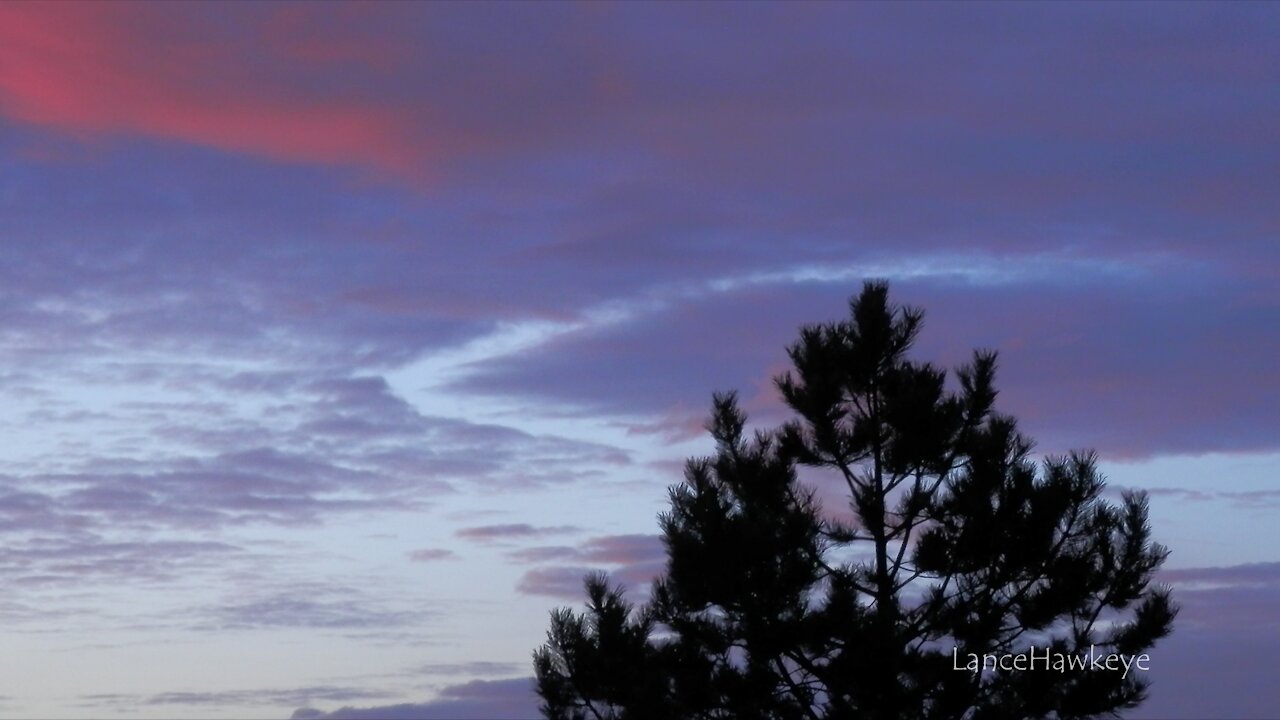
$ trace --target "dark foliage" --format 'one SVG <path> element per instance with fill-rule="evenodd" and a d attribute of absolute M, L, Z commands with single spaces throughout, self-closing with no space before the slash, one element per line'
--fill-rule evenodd
<path fill-rule="evenodd" d="M 1104 485 L 1091 452 L 1046 460 L 1038 468 L 1013 418 L 994 412 L 996 355 L 980 352 L 956 372 L 953 390 L 942 370 L 906 357 L 922 325 L 921 311 L 890 306 L 885 283 L 867 283 L 844 322 L 806 327 L 789 351 L 795 369 L 775 381 L 797 420 L 749 438 L 733 394 L 716 396 L 709 428 L 717 443 L 715 456 L 688 462 L 685 483 L 670 489 L 671 509 L 660 517 L 669 562 L 644 608 L 632 608 L 601 574 L 587 579 L 588 611 L 556 610 L 546 644 L 533 655 L 539 690 L 547 718 L 861 718 L 1081 718 L 1113 715 L 1142 701 L 1147 686 L 1140 671 L 1059 670 L 957 671 L 956 658 L 1021 652 L 1137 655 L 1169 633 L 1176 610 L 1166 589 L 1149 585 L 1168 552 L 1150 539 L 1145 496 L 1129 494 L 1117 505 L 1100 498 Z M 802 466 L 818 469 L 847 490 L 849 513 L 825 513 L 795 472 Z"/>

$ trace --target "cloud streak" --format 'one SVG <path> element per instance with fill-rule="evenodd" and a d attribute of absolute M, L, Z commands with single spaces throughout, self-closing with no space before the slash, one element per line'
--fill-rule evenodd
<path fill-rule="evenodd" d="M 499 717 L 517 719 L 537 717 L 536 699 L 532 691 L 532 677 L 506 680 L 477 680 L 445 687 L 435 701 L 371 707 L 345 707 L 327 713 L 307 708 L 296 710 L 291 717 L 295 720 L 428 720 L 434 719 L 473 720 Z"/>
<path fill-rule="evenodd" d="M 572 533 L 581 529 L 573 526 L 534 526 L 527 523 L 502 524 L 468 527 L 460 529 L 455 533 L 458 537 L 468 540 L 482 542 L 509 540 L 520 540 Z"/>

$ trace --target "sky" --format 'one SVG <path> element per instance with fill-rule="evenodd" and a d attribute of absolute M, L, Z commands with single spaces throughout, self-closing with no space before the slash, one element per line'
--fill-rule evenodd
<path fill-rule="evenodd" d="M 992 4 L 443 3 L 0 3 L 0 616 L 0 717 L 512 718 L 536 715 L 529 660 L 557 606 L 580 606 L 582 573 L 600 567 L 638 592 L 664 563 L 656 521 L 685 458 L 711 450 L 702 428 L 713 391 L 734 390 L 762 426 L 788 418 L 772 386 L 800 324 L 840 319 L 865 278 L 889 279 L 893 299 L 927 311 L 915 357 L 954 367 L 978 347 L 1000 351 L 1000 410 L 1016 415 L 1041 454 L 1095 447 L 1111 490 L 1147 489 L 1156 538 L 1172 550 L 1163 576 L 1183 608 L 1172 636 L 1151 650 L 1151 700 L 1133 717 L 1269 717 L 1280 702 L 1280 372 L 1280 6 L 1266 3 Z"/>

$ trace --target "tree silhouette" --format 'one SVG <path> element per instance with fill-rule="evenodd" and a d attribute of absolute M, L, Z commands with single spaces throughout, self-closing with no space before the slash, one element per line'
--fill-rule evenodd
<path fill-rule="evenodd" d="M 1038 468 L 1013 418 L 995 412 L 995 353 L 976 352 L 949 390 L 945 371 L 906 357 L 921 327 L 922 311 L 891 306 L 886 283 L 867 283 L 843 322 L 804 327 L 789 354 L 795 368 L 775 381 L 796 419 L 773 431 L 748 434 L 733 394 L 716 395 L 709 429 L 716 442 L 715 456 L 688 461 L 685 482 L 670 489 L 670 510 L 659 517 L 669 561 L 646 606 L 635 608 L 600 573 L 587 577 L 588 608 L 583 615 L 564 608 L 553 612 L 547 643 L 533 653 L 537 684 L 547 718 L 861 718 L 1079 718 L 1111 715 L 1142 702 L 1147 685 L 1140 669 L 1120 667 L 1170 632 L 1176 611 L 1166 588 L 1149 586 L 1168 551 L 1151 541 L 1145 496 L 1127 492 L 1119 504 L 1107 502 L 1092 452 L 1047 459 Z M 796 474 L 799 466 L 842 486 L 849 500 L 846 512 L 825 512 Z M 1114 670 L 1098 668 L 1112 654 Z"/>

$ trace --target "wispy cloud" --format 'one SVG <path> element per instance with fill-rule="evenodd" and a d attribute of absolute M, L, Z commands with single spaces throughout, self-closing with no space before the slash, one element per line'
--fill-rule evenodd
<path fill-rule="evenodd" d="M 514 540 L 545 537 L 576 532 L 581 528 L 566 525 L 560 526 L 536 526 L 525 523 L 510 523 L 469 527 L 460 529 L 455 533 L 458 537 L 469 540 L 485 542 L 503 540 Z"/>
<path fill-rule="evenodd" d="M 423 611 L 391 610 L 379 606 L 365 595 L 350 588 L 326 592 L 318 598 L 313 590 L 303 588 L 283 594 L 268 596 L 246 602 L 238 602 L 209 608 L 207 629 L 217 631 L 235 629 L 274 628 L 306 628 L 336 630 L 354 630 L 396 628 L 416 623 L 424 617 Z"/>
<path fill-rule="evenodd" d="M 194 708 L 214 709 L 230 706 L 256 706 L 287 707 L 314 702 L 345 702 L 379 700 L 387 697 L 389 693 L 353 687 L 315 686 L 298 688 L 239 690 L 210 692 L 194 691 L 174 691 L 145 695 L 115 693 L 109 694 L 91 694 L 79 696 L 80 707 L 101 709 L 108 708 L 116 710 L 141 706 L 184 706 Z"/>
<path fill-rule="evenodd" d="M 613 581 L 621 583 L 629 589 L 641 591 L 665 569 L 666 552 L 659 536 L 643 534 L 592 537 L 577 546 L 543 546 L 524 548 L 510 552 L 507 556 L 522 564 L 545 563 L 570 563 L 533 567 L 523 574 L 517 584 L 517 591 L 526 594 L 577 600 L 582 597 L 584 576 L 600 566 L 608 566 Z"/>
<path fill-rule="evenodd" d="M 429 720 L 433 719 L 476 720 L 487 718 L 510 718 L 514 720 L 537 717 L 537 703 L 533 691 L 532 677 L 506 680 L 477 680 L 444 688 L 439 694 L 438 700 L 422 703 L 389 705 L 372 707 L 345 707 L 328 713 L 308 708 L 297 709 L 291 717 L 295 720 Z"/>
<path fill-rule="evenodd" d="M 414 550 L 407 553 L 408 558 L 415 562 L 435 562 L 445 560 L 454 560 L 459 558 L 458 554 L 451 550 L 444 548 L 425 548 Z"/>

